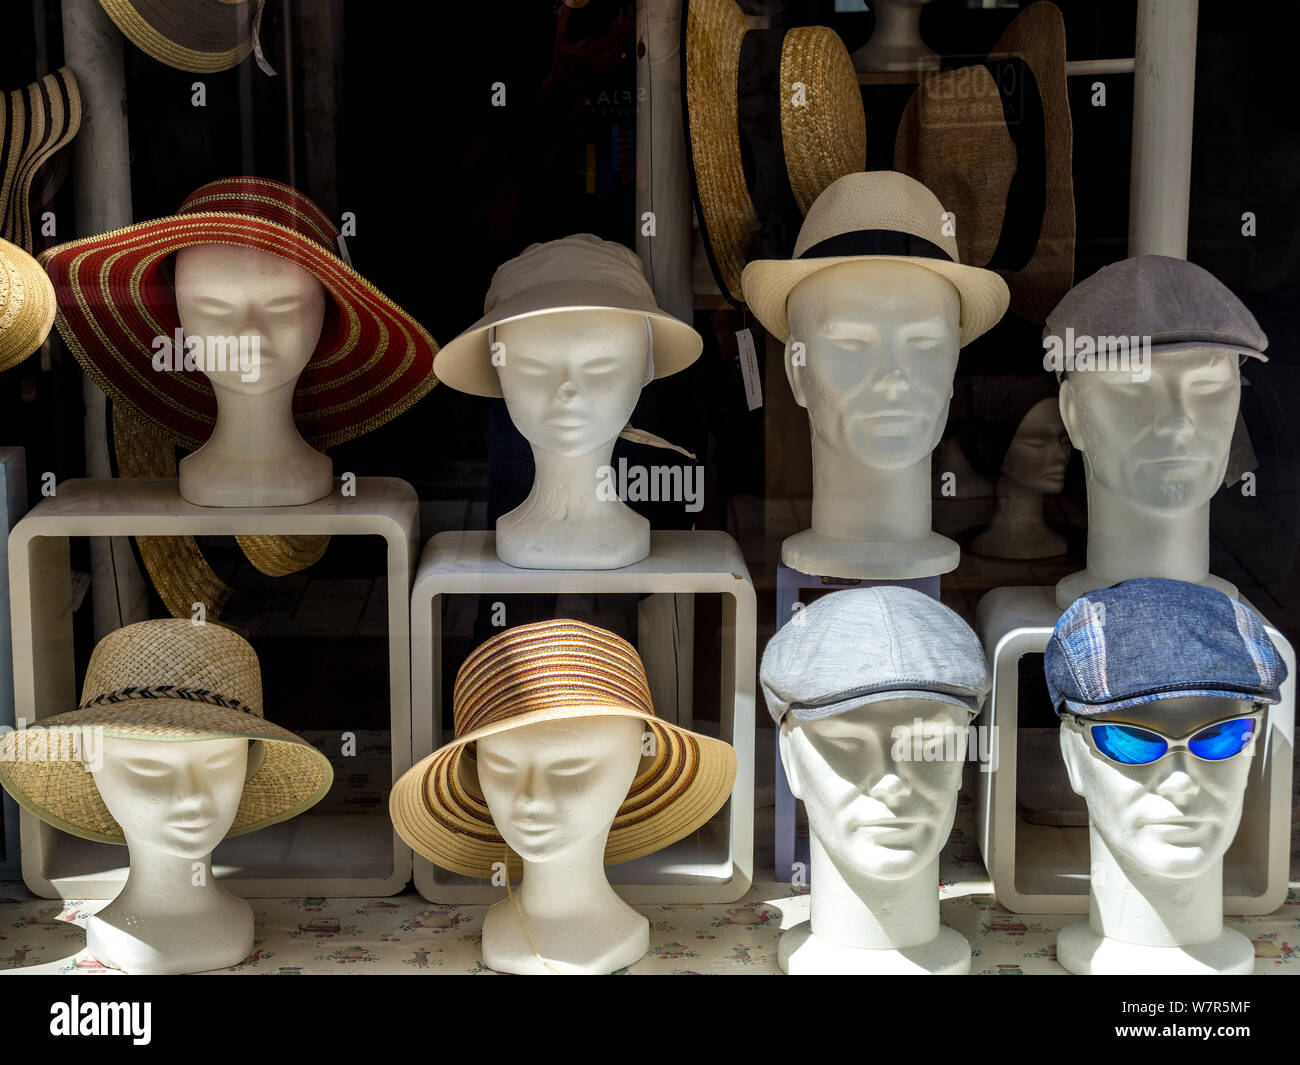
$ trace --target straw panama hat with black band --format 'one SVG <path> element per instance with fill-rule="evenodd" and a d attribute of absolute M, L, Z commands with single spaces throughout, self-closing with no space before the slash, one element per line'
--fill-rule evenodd
<path fill-rule="evenodd" d="M 488 397 L 502 397 L 497 370 L 492 361 L 491 338 L 494 328 L 505 323 L 579 311 L 602 310 L 650 321 L 655 379 L 669 376 L 691 365 L 698 358 L 704 342 L 694 328 L 659 308 L 639 257 L 628 247 L 588 234 L 577 234 L 544 243 L 533 244 L 495 270 L 484 304 L 484 316 L 439 350 L 433 366 L 438 379 L 457 391 Z"/>
<path fill-rule="evenodd" d="M 214 73 L 226 70 L 242 62 L 252 49 L 265 0 L 109 0 L 99 0 L 100 5 L 125 36 L 151 57 L 173 68 L 196 73 Z"/>
<path fill-rule="evenodd" d="M 787 298 L 798 282 L 824 269 L 841 263 L 878 260 L 910 263 L 932 271 L 951 282 L 960 295 L 960 343 L 963 347 L 994 326 L 1006 311 L 1010 297 L 1005 281 L 993 271 L 961 264 L 955 237 L 944 231 L 944 208 L 932 192 L 915 179 L 894 171 L 873 171 L 848 175 L 835 181 L 814 203 L 801 228 L 792 260 L 757 260 L 746 266 L 743 277 L 747 304 L 769 333 L 783 342 L 788 339 Z"/>
<path fill-rule="evenodd" d="M 228 836 L 237 836 L 289 819 L 323 799 L 333 781 L 333 770 L 327 757 L 299 737 L 264 719 L 259 663 L 254 649 L 236 633 L 214 624 L 196 626 L 183 618 L 139 622 L 111 632 L 93 650 L 87 670 L 79 708 L 0 736 L 0 785 L 23 807 L 50 825 L 80 837 L 107 843 L 126 843 L 121 829 L 104 804 L 90 771 L 51 730 L 91 731 L 106 737 L 172 742 L 244 738 L 250 740 L 247 780 Z"/>
<path fill-rule="evenodd" d="M 19 247 L 0 238 L 0 373 L 18 365 L 39 349 L 51 330 L 57 306 L 54 291 L 48 277 L 35 260 Z"/>
<path fill-rule="evenodd" d="M 788 254 L 795 224 L 832 180 L 864 168 L 866 156 L 866 124 L 861 92 L 851 58 L 838 34 L 824 26 L 751 29 L 736 0 L 685 0 L 682 55 L 684 112 L 694 193 L 703 246 L 722 293 L 733 305 L 743 303 L 741 273 L 746 262 L 755 257 Z"/>
<path fill-rule="evenodd" d="M 338 229 L 310 198 L 282 182 L 244 175 L 210 182 L 189 195 L 176 214 L 56 246 L 38 257 L 53 281 L 59 304 L 56 327 L 90 378 L 116 401 L 127 403 L 183 447 L 194 451 L 206 441 L 216 421 L 216 398 L 203 372 L 158 372 L 152 365 L 157 337 L 172 337 L 180 325 L 174 289 L 164 274 L 164 261 L 184 248 L 210 244 L 229 244 L 267 252 L 300 266 L 319 280 L 327 293 L 325 320 L 315 349 L 297 382 L 292 409 L 298 430 L 313 447 L 323 449 L 347 442 L 383 425 L 415 404 L 434 387 L 433 359 L 438 347 L 426 329 L 339 258 Z"/>
<path fill-rule="evenodd" d="M 479 739 L 537 723 L 612 716 L 638 718 L 655 737 L 654 753 L 645 757 L 609 832 L 604 861 L 610 865 L 644 856 L 680 840 L 706 823 L 729 798 L 737 771 L 737 756 L 730 744 L 656 719 L 642 662 L 632 646 L 613 633 L 580 621 L 556 620 L 514 627 L 494 636 L 471 653 L 458 672 L 454 689 L 455 739 L 408 770 L 393 787 L 389 810 L 398 833 L 415 851 L 441 867 L 466 876 L 485 879 L 508 854 L 504 839 L 496 828 L 478 782 L 473 746 Z M 519 873 L 521 860 L 511 852 L 508 859 L 512 876 Z"/>

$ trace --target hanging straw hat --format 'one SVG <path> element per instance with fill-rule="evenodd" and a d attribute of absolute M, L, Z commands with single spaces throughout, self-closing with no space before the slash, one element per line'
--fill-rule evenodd
<path fill-rule="evenodd" d="M 103 802 L 93 778 L 69 740 L 76 740 L 82 758 L 94 755 L 86 735 L 165 742 L 244 738 L 250 740 L 249 771 L 239 806 L 228 836 L 240 835 L 291 818 L 324 798 L 334 776 L 329 759 L 296 735 L 264 719 L 259 664 L 253 648 L 237 634 L 217 625 L 194 626 L 188 620 L 168 619 L 136 623 L 110 633 L 96 646 L 88 665 L 79 708 L 0 736 L 0 784 L 18 803 L 44 821 L 76 836 L 108 843 L 125 843 L 122 830 Z"/>
<path fill-rule="evenodd" d="M 56 307 L 54 291 L 48 277 L 33 257 L 14 245 L 0 238 L 0 372 L 16 366 L 40 348 L 52 328 Z"/>
<path fill-rule="evenodd" d="M 433 366 L 439 380 L 459 391 L 490 397 L 502 397 L 497 371 L 492 362 L 489 334 L 500 324 L 529 318 L 596 309 L 650 320 L 655 380 L 676 373 L 696 361 L 704 342 L 692 326 L 659 309 L 639 257 L 626 246 L 587 234 L 579 234 L 540 244 L 534 244 L 495 270 L 485 301 L 485 315 L 439 351 Z"/>
<path fill-rule="evenodd" d="M 151 57 L 173 68 L 196 73 L 213 73 L 226 70 L 242 62 L 253 48 L 261 19 L 263 0 L 99 0 L 101 6 L 126 37 Z"/>
<path fill-rule="evenodd" d="M 31 219 L 31 189 L 38 172 L 80 130 L 81 104 L 77 83 L 70 68 L 64 67 L 21 89 L 9 92 L 0 99 L 0 236 L 28 252 L 34 250 Z"/>
<path fill-rule="evenodd" d="M 505 853 L 505 844 L 479 787 L 473 745 L 480 739 L 537 723 L 613 716 L 640 719 L 655 737 L 654 755 L 644 756 L 628 795 L 614 819 L 605 851 L 605 865 L 627 861 L 666 847 L 700 828 L 720 809 L 730 795 L 737 769 L 736 753 L 729 744 L 656 719 L 641 659 L 627 642 L 606 630 L 578 621 L 559 620 L 512 627 L 480 645 L 459 668 L 454 690 L 455 739 L 408 770 L 394 785 L 389 810 L 398 833 L 417 852 L 442 867 L 469 877 L 486 878 Z M 518 875 L 519 858 L 510 854 L 511 871 Z"/>
<path fill-rule="evenodd" d="M 155 337 L 171 337 L 180 326 L 174 290 L 163 274 L 164 260 L 181 249 L 206 244 L 231 244 L 267 252 L 293 262 L 319 279 L 329 296 L 324 325 L 314 353 L 298 380 L 292 407 L 299 431 L 315 447 L 323 449 L 354 439 L 388 422 L 420 400 L 436 383 L 432 363 L 438 346 L 424 328 L 338 257 L 338 231 L 314 203 L 292 187 L 270 179 L 239 177 L 209 182 L 186 199 L 178 214 L 60 245 L 41 254 L 40 260 L 50 274 L 59 301 L 58 330 L 87 373 L 111 397 L 132 406 L 190 451 L 204 444 L 215 423 L 217 400 L 203 372 L 156 372 L 152 365 Z"/>
<path fill-rule="evenodd" d="M 816 201 L 803 223 L 792 259 L 751 262 L 745 269 L 743 279 L 747 304 L 769 333 L 783 342 L 789 338 L 786 304 L 790 291 L 803 279 L 827 267 L 847 262 L 874 260 L 912 263 L 944 277 L 958 290 L 961 306 L 961 342 L 962 347 L 994 326 L 1006 311 L 1009 297 L 1006 284 L 995 272 L 961 264 L 955 237 L 944 232 L 944 208 L 931 191 L 912 178 L 891 170 L 850 174 L 833 183 Z"/>
<path fill-rule="evenodd" d="M 866 154 L 866 127 L 860 87 L 849 54 L 835 31 L 821 26 L 751 30 L 736 0 L 688 0 L 683 20 L 683 68 L 685 116 L 698 221 L 711 268 L 724 296 L 736 306 L 742 302 L 741 271 L 750 259 L 788 256 L 799 220 L 828 185 L 841 176 L 864 169 Z"/>
<path fill-rule="evenodd" d="M 986 62 L 925 77 L 904 110 L 895 145 L 895 169 L 915 177 L 932 190 L 954 216 L 961 261 L 997 271 L 1009 284 L 1013 312 L 1040 324 L 1072 284 L 1076 227 L 1072 178 L 1072 124 L 1067 91 L 1065 31 L 1061 12 L 1048 0 L 1038 0 L 1017 15 L 995 45 Z"/>

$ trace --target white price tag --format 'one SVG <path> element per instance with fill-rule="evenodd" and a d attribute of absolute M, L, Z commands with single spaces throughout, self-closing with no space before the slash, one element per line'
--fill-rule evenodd
<path fill-rule="evenodd" d="M 763 406 L 761 379 L 755 345 L 751 330 L 745 327 L 736 333 L 742 377 L 744 385 L 748 409 L 752 411 Z"/>

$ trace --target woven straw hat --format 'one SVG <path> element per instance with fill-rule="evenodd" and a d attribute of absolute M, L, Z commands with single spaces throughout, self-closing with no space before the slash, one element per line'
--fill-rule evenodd
<path fill-rule="evenodd" d="M 758 260 L 746 266 L 743 276 L 747 304 L 768 332 L 783 342 L 789 338 L 786 303 L 790 291 L 805 277 L 839 263 L 869 260 L 908 262 L 935 272 L 952 283 L 960 295 L 962 347 L 990 329 L 1006 312 L 1009 297 L 1006 283 L 992 271 L 961 264 L 955 237 L 943 232 L 944 208 L 931 191 L 909 176 L 889 170 L 850 174 L 833 183 L 815 202 L 802 225 L 792 260 Z"/>
<path fill-rule="evenodd" d="M 107 737 L 167 742 L 243 738 L 263 744 L 260 766 L 255 763 L 256 749 L 250 744 L 250 772 L 229 836 L 241 835 L 293 817 L 324 798 L 334 774 L 327 757 L 294 734 L 264 719 L 259 664 L 253 648 L 234 632 L 216 625 L 193 626 L 187 619 L 142 621 L 112 632 L 94 648 L 87 670 L 79 708 L 0 737 L 0 784 L 22 806 L 54 827 L 87 839 L 118 844 L 125 842 L 120 826 L 109 813 L 86 766 L 71 757 L 70 744 L 53 742 L 51 729 L 94 730 Z"/>
<path fill-rule="evenodd" d="M 101 6 L 126 37 L 151 57 L 173 68 L 196 73 L 213 73 L 223 71 L 240 63 L 250 53 L 261 16 L 264 0 L 100 0 Z"/>
<path fill-rule="evenodd" d="M 841 176 L 863 170 L 866 157 L 866 127 L 861 92 L 851 59 L 839 36 L 826 26 L 751 30 L 736 0 L 688 0 L 683 21 L 683 69 L 686 123 L 698 219 L 711 267 L 724 296 L 735 305 L 742 302 L 741 271 L 750 258 L 787 255 L 793 242 L 793 226 L 828 185 Z"/>
<path fill-rule="evenodd" d="M 30 253 L 34 249 L 31 216 L 31 192 L 35 178 L 46 162 L 71 140 L 79 130 L 82 113 L 78 86 L 71 69 L 64 67 L 23 88 L 0 95 L 0 236 Z"/>
<path fill-rule="evenodd" d="M 16 366 L 39 349 L 51 330 L 57 306 L 53 288 L 48 277 L 33 258 L 15 245 L 0 238 L 0 372 Z"/>
<path fill-rule="evenodd" d="M 1076 230 L 1072 175 L 1072 123 L 1067 92 L 1065 30 L 1061 13 L 1052 3 L 1040 0 L 1019 13 L 996 43 L 986 63 L 927 76 L 913 95 L 901 119 L 895 146 L 894 168 L 916 178 L 932 190 L 956 218 L 957 239 L 962 262 L 998 271 L 1010 285 L 1012 311 L 1040 324 L 1072 284 Z"/>
<path fill-rule="evenodd" d="M 493 397 L 502 397 L 497 371 L 492 363 L 489 336 L 492 329 L 506 322 L 576 311 L 606 310 L 649 319 L 653 336 L 654 379 L 669 376 L 689 366 L 699 355 L 704 341 L 692 326 L 659 309 L 639 256 L 623 245 L 588 234 L 580 234 L 529 246 L 523 253 L 501 265 L 494 273 L 484 304 L 485 315 L 439 351 L 433 366 L 438 379 L 458 391 Z"/>
<path fill-rule="evenodd" d="M 737 770 L 736 752 L 729 744 L 656 719 L 642 662 L 629 643 L 605 630 L 579 621 L 556 620 L 510 628 L 480 645 L 459 668 L 454 690 L 455 740 L 413 766 L 394 784 L 389 810 L 399 835 L 416 851 L 443 868 L 471 877 L 486 878 L 507 849 L 479 787 L 472 744 L 485 737 L 536 723 L 604 716 L 641 718 L 656 738 L 654 755 L 644 757 L 626 799 L 616 815 L 607 842 L 604 864 L 611 865 L 652 853 L 690 834 L 710 819 L 729 798 Z M 517 875 L 522 863 L 513 852 L 509 857 L 511 872 Z"/>
<path fill-rule="evenodd" d="M 314 353 L 298 379 L 292 406 L 299 432 L 320 450 L 348 441 L 387 423 L 426 395 L 437 382 L 432 369 L 437 344 L 420 324 L 339 258 L 336 227 L 308 197 L 280 181 L 239 176 L 211 182 L 187 197 L 177 214 L 57 246 L 39 256 L 53 282 L 59 303 L 58 330 L 89 376 L 114 399 L 131 405 L 186 449 L 195 450 L 206 441 L 216 421 L 216 399 L 203 372 L 157 372 L 152 365 L 154 337 L 171 336 L 180 325 L 174 290 L 163 274 L 164 260 L 184 248 L 208 244 L 231 244 L 271 253 L 301 266 L 320 281 L 329 295 L 324 324 Z"/>

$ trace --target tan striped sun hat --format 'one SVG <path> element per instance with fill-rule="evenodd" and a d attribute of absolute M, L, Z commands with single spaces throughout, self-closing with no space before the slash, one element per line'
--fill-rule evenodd
<path fill-rule="evenodd" d="M 186 619 L 144 620 L 117 630 L 102 639 L 91 654 L 78 709 L 0 736 L 0 785 L 22 806 L 47 823 L 81 838 L 124 844 L 123 832 L 104 804 L 91 773 L 77 756 L 69 736 L 77 738 L 83 758 L 93 751 L 88 732 L 105 737 L 171 742 L 242 738 L 250 739 L 249 774 L 228 836 L 241 835 L 293 817 L 323 799 L 333 781 L 333 770 L 327 757 L 298 736 L 264 719 L 259 663 L 254 649 L 241 637 L 218 624 L 196 626 Z"/>
<path fill-rule="evenodd" d="M 18 365 L 40 348 L 53 327 L 57 304 L 52 283 L 37 261 L 16 245 L 0 239 L 0 372 Z"/>
<path fill-rule="evenodd" d="M 708 821 L 729 798 L 737 770 L 736 752 L 729 744 L 656 719 L 642 662 L 633 646 L 611 632 L 577 620 L 556 620 L 514 627 L 494 636 L 471 653 L 458 672 L 454 692 L 455 739 L 408 770 L 393 787 L 389 810 L 398 833 L 413 849 L 441 867 L 471 877 L 486 878 L 507 852 L 479 786 L 472 744 L 484 737 L 542 722 L 609 716 L 641 718 L 656 738 L 653 754 L 643 758 L 627 797 L 615 817 L 606 845 L 605 864 L 610 865 L 647 855 L 685 837 Z M 512 852 L 509 856 L 512 876 L 519 873 L 520 861 Z"/>

